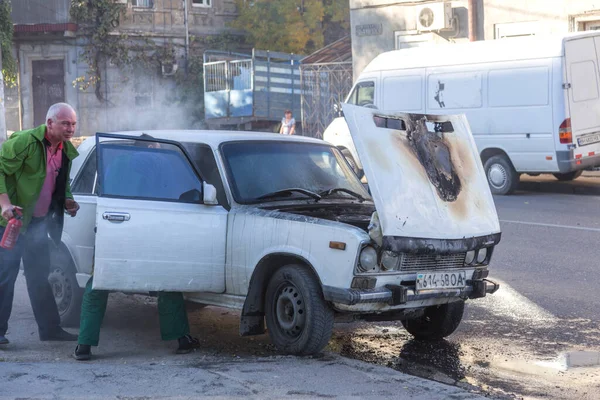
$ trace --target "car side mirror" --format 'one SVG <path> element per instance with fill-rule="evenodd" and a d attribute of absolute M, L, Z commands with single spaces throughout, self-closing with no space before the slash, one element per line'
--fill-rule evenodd
<path fill-rule="evenodd" d="M 217 198 L 217 191 L 215 187 L 205 182 L 204 184 L 203 182 L 203 190 L 204 194 L 203 197 L 203 201 L 205 205 L 217 205 L 219 204 Z"/>
<path fill-rule="evenodd" d="M 334 111 L 335 114 L 339 117 L 343 117 L 343 113 L 342 109 L 341 104 L 337 103 L 335 103 L 333 107 Z"/>

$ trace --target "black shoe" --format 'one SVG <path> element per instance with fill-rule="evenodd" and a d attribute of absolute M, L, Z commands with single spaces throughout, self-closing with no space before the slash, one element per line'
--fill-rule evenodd
<path fill-rule="evenodd" d="M 10 343 L 10 342 L 5 336 L 1 335 L 0 336 L 0 345 L 6 345 Z"/>
<path fill-rule="evenodd" d="M 73 356 L 76 360 L 81 361 L 86 361 L 91 359 L 91 347 L 90 345 L 86 345 L 78 344 L 73 354 Z"/>
<path fill-rule="evenodd" d="M 78 336 L 70 333 L 66 331 L 61 328 L 59 328 L 59 330 L 53 333 L 48 335 L 44 335 L 40 334 L 40 341 L 77 341 L 78 337 Z"/>
<path fill-rule="evenodd" d="M 189 335 L 186 335 L 178 339 L 179 346 L 176 351 L 177 354 L 185 354 L 189 353 L 193 350 L 200 347 L 200 343 L 199 340 Z"/>

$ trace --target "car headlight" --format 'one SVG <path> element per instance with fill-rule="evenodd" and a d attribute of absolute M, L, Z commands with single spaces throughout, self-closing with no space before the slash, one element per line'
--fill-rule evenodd
<path fill-rule="evenodd" d="M 487 257 L 487 248 L 481 248 L 483 249 L 479 249 L 477 257 L 477 263 L 479 264 L 483 264 L 485 261 Z"/>
<path fill-rule="evenodd" d="M 400 258 L 397 253 L 395 253 L 391 251 L 385 251 L 382 255 L 381 264 L 383 270 L 390 271 L 396 269 L 397 269 Z"/>
<path fill-rule="evenodd" d="M 466 265 L 471 265 L 475 260 L 476 255 L 476 251 L 475 250 L 471 250 L 466 253 L 465 264 Z"/>
<path fill-rule="evenodd" d="M 374 272 L 378 270 L 377 257 L 377 252 L 374 247 L 370 246 L 365 246 L 361 251 L 359 258 L 359 262 L 358 269 L 362 272 Z"/>

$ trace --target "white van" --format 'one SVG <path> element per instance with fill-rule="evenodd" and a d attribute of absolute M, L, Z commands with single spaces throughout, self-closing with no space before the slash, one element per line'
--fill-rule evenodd
<path fill-rule="evenodd" d="M 525 173 L 533 175 L 549 173 L 561 180 L 571 180 L 578 177 L 583 169 L 600 166 L 600 32 L 586 32 L 559 37 L 507 39 L 399 50 L 384 53 L 375 58 L 363 71 L 345 102 L 375 108 L 383 112 L 399 112 L 433 114 L 465 114 L 471 127 L 493 194 L 509 194 L 517 188 L 520 174 Z M 325 131 L 324 139 L 339 147 L 358 172 L 362 174 L 362 166 L 343 118 L 336 118 Z"/>

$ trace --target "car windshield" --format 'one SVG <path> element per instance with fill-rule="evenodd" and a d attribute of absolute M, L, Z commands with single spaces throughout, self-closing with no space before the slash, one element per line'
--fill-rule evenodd
<path fill-rule="evenodd" d="M 312 195 L 306 191 L 316 194 L 323 194 L 333 189 L 346 189 L 334 191 L 335 195 L 326 197 L 357 199 L 355 193 L 368 200 L 370 196 L 337 149 L 325 144 L 290 142 L 255 142 L 245 141 L 224 144 L 221 149 L 228 171 L 234 196 L 238 203 L 244 204 L 285 199 L 309 199 L 318 200 L 318 196 Z"/>

